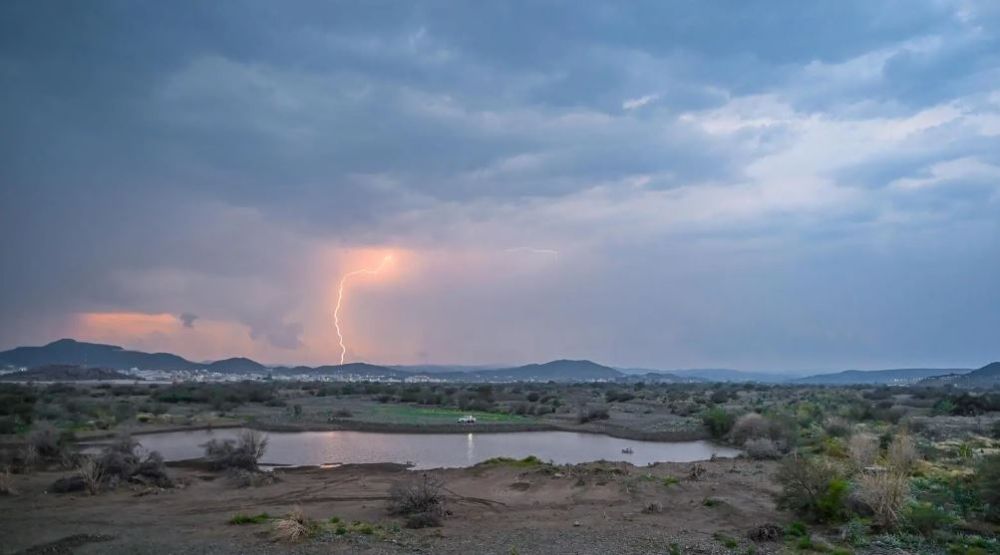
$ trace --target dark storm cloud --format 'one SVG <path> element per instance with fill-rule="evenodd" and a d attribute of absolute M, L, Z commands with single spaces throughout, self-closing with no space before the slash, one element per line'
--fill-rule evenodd
<path fill-rule="evenodd" d="M 188 328 L 194 328 L 194 324 L 198 317 L 197 315 L 190 313 L 183 313 L 178 316 L 184 326 Z"/>
<path fill-rule="evenodd" d="M 801 324 L 793 306 L 811 306 L 845 329 L 856 322 L 820 300 L 837 296 L 839 282 L 801 266 L 855 268 L 865 299 L 892 294 L 893 285 L 876 279 L 893 268 L 926 268 L 899 253 L 921 252 L 917 237 L 927 233 L 971 247 L 951 263 L 990 276 L 997 270 L 997 138 L 1000 134 L 997 51 L 1000 13 L 991 2 L 764 2 L 766 3 L 381 2 L 3 2 L 0 9 L 0 246 L 6 275 L 0 301 L 0 344 L 39 341 L 68 314 L 99 310 L 198 315 L 199 320 L 238 321 L 252 338 L 292 351 L 304 345 L 303 294 L 320 249 L 390 243 L 415 248 L 574 247 L 592 260 L 591 276 L 570 275 L 561 291 L 578 291 L 587 302 L 552 291 L 552 323 L 588 310 L 609 310 L 608 328 L 560 347 L 603 359 L 593 337 L 612 337 L 614 358 L 648 364 L 687 364 L 765 360 L 764 348 L 831 360 L 859 344 L 846 332 L 792 342 L 782 333 Z M 656 262 L 702 268 L 704 256 L 750 256 L 755 278 L 739 285 L 713 276 L 710 262 L 697 279 L 677 278 L 674 289 L 659 289 L 648 253 L 662 249 L 673 258 Z M 934 343 L 932 329 L 900 324 L 881 350 L 857 348 L 867 361 L 887 361 L 910 345 Z M 869 303 L 871 319 L 931 318 L 948 303 L 967 306 L 951 292 L 903 312 L 898 304 Z M 621 266 L 645 268 L 620 305 L 639 317 L 618 312 L 601 297 Z M 698 288 L 714 319 L 670 310 Z M 674 329 L 688 344 L 664 352 L 651 329 Z M 991 301 L 970 309 L 969 330 L 993 323 Z M 914 294 L 943 286 L 945 277 L 907 275 Z M 704 238 L 737 242 L 722 250 L 674 247 Z M 753 294 L 773 300 L 739 316 L 732 307 Z M 455 308 L 436 323 L 442 330 L 471 318 Z M 781 298 L 768 283 L 799 285 L 792 299 Z M 964 360 L 957 331 L 946 342 L 953 360 Z M 642 290 L 658 291 L 653 302 L 634 302 Z M 757 336 L 730 343 L 750 325 Z M 976 356 L 986 356 L 982 342 L 969 342 Z M 527 354 L 488 351 L 484 358 Z"/>

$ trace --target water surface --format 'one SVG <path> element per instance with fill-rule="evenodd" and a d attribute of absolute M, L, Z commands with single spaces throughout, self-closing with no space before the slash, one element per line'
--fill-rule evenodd
<path fill-rule="evenodd" d="M 343 463 L 410 462 L 417 469 L 448 467 L 467 467 L 494 457 L 510 457 L 521 458 L 531 455 L 560 464 L 571 464 L 600 460 L 627 461 L 637 465 L 646 465 L 653 462 L 686 462 L 709 459 L 713 456 L 732 457 L 739 455 L 738 450 L 713 444 L 707 441 L 655 442 L 620 439 L 602 435 L 557 431 L 497 433 L 437 434 L 382 433 L 350 431 L 324 431 L 320 432 L 267 432 L 268 446 L 262 462 L 274 465 L 313 465 Z M 209 440 L 235 438 L 242 429 L 218 429 L 135 435 L 145 449 L 159 451 L 167 461 L 202 457 L 204 452 L 201 446 Z M 632 454 L 622 453 L 623 449 L 632 449 Z"/>

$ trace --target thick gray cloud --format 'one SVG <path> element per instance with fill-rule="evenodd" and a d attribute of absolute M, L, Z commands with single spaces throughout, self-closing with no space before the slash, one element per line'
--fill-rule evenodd
<path fill-rule="evenodd" d="M 198 314 L 180 323 L 191 333 L 226 322 L 239 326 L 260 355 L 285 362 L 325 357 L 329 283 L 349 267 L 332 253 L 394 247 L 425 261 L 407 282 L 364 298 L 371 312 L 354 315 L 360 355 L 392 362 L 505 362 L 582 355 L 609 363 L 657 366 L 829 367 L 838 365 L 975 364 L 997 356 L 1000 298 L 990 279 L 1000 268 L 1000 37 L 1000 13 L 991 1 L 927 1 L 709 5 L 680 2 L 606 3 L 156 2 L 4 2 L 0 12 L 0 247 L 5 273 L 0 302 L 0 346 L 42 342 L 72 330 L 75 315 L 95 313 Z"/>

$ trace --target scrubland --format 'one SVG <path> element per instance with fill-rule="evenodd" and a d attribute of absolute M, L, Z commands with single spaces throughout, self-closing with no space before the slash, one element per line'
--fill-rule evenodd
<path fill-rule="evenodd" d="M 0 469 L 0 546 L 3 552 L 344 553 L 1000 553 L 1000 393 L 924 387 L 812 387 L 744 384 L 552 384 L 433 385 L 251 382 L 222 384 L 0 385 L 0 426 L 3 433 Z M 478 416 L 477 431 L 565 429 L 657 440 L 708 438 L 744 449 L 741 459 L 635 466 L 618 461 L 559 466 L 535 459 L 495 459 L 470 468 L 415 472 L 393 464 L 260 471 L 256 463 L 267 449 L 267 429 L 360 429 L 451 431 L 462 414 Z M 260 430 L 227 444 L 207 445 L 204 459 L 177 466 L 139 449 L 131 434 L 157 430 L 238 424 Z M 89 456 L 79 453 L 80 442 L 102 442 Z"/>

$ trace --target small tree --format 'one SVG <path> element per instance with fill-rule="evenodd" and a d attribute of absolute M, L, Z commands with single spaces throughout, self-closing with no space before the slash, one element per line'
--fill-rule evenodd
<path fill-rule="evenodd" d="M 702 420 L 712 437 L 717 439 L 725 436 L 732 428 L 735 421 L 735 417 L 720 407 L 712 407 L 704 412 L 702 416 Z"/>
<path fill-rule="evenodd" d="M 847 513 L 845 504 L 849 491 L 849 484 L 843 477 L 843 470 L 827 458 L 818 456 L 806 457 L 791 455 L 783 460 L 776 475 L 776 480 L 783 488 L 777 499 L 779 508 L 788 509 L 818 522 L 830 522 L 844 519 Z"/>
<path fill-rule="evenodd" d="M 445 513 L 443 487 L 442 483 L 424 474 L 421 478 L 396 483 L 390 488 L 389 514 L 407 517 L 406 526 L 410 528 L 418 528 L 440 526 L 441 520 Z"/>
<path fill-rule="evenodd" d="M 222 441 L 213 439 L 204 445 L 206 457 L 214 468 L 219 469 L 237 468 L 252 471 L 257 471 L 259 461 L 266 450 L 268 441 L 266 437 L 253 430 L 248 430 L 241 433 L 237 441 L 229 439 Z"/>

